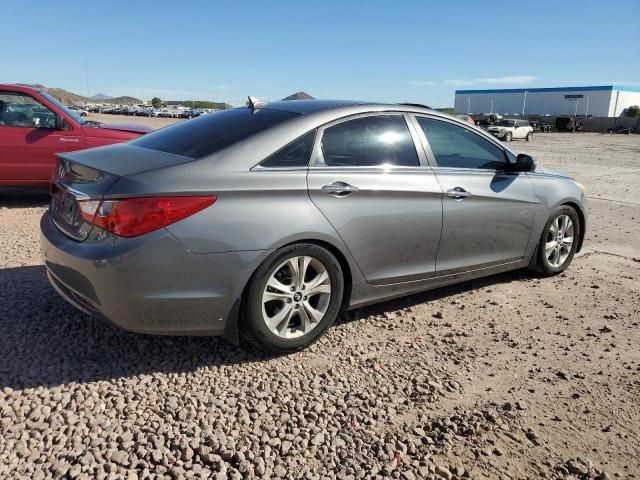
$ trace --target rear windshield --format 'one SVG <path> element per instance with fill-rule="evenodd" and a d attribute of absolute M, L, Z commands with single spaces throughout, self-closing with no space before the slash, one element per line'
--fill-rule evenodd
<path fill-rule="evenodd" d="M 156 150 L 197 159 L 217 152 L 252 135 L 297 116 L 295 113 L 265 109 L 255 110 L 245 107 L 213 113 L 173 125 L 143 136 L 131 142 L 131 144 L 148 149 Z"/>

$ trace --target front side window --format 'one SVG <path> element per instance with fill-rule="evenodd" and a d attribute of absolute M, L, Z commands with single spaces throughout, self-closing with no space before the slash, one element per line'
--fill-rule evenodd
<path fill-rule="evenodd" d="M 271 156 L 260 164 L 262 167 L 271 168 L 281 168 L 304 167 L 308 166 L 314 142 L 316 130 L 313 130 L 295 140 Z"/>
<path fill-rule="evenodd" d="M 56 98 L 45 92 L 39 92 L 52 103 L 62 110 L 75 121 L 81 125 L 87 124 L 88 120 L 82 117 L 75 111 L 69 107 L 66 106 L 56 99 Z"/>
<path fill-rule="evenodd" d="M 422 117 L 418 117 L 417 119 L 429 143 L 438 167 L 500 170 L 506 167 L 506 158 L 502 149 L 468 129 L 448 122 Z"/>
<path fill-rule="evenodd" d="M 21 94 L 12 92 L 0 92 L 0 126 L 34 128 L 51 129 L 55 129 L 55 114 L 50 110 L 30 96 L 25 94 Z"/>
<path fill-rule="evenodd" d="M 419 161 L 414 143 L 404 117 L 397 115 L 381 115 L 360 118 L 343 122 L 328 128 L 324 132 L 322 140 L 322 149 L 326 166 L 333 167 L 364 167 L 387 166 L 419 166 Z"/>

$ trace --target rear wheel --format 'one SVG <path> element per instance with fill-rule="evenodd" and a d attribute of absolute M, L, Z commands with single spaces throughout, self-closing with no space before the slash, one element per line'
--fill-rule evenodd
<path fill-rule="evenodd" d="M 334 321 L 340 309 L 344 287 L 343 275 L 339 262 L 328 250 L 313 244 L 297 244 L 277 250 L 258 268 L 251 281 L 243 306 L 243 315 L 240 333 L 244 339 L 267 352 L 279 354 L 293 352 L 307 347 L 320 337 Z"/>
<path fill-rule="evenodd" d="M 528 132 L 526 136 L 526 141 L 531 142 L 533 137 L 533 132 Z"/>
<path fill-rule="evenodd" d="M 511 132 L 507 132 L 504 137 L 504 141 L 507 142 L 511 142 L 512 138 L 512 134 Z"/>
<path fill-rule="evenodd" d="M 539 269 L 546 275 L 555 275 L 560 273 L 566 269 L 570 264 L 575 253 L 580 235 L 580 225 L 578 216 L 573 208 L 565 205 L 558 208 L 549 219 L 542 234 L 539 245 L 537 263 Z"/>

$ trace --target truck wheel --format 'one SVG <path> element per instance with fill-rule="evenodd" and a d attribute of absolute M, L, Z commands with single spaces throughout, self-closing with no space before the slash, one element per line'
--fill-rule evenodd
<path fill-rule="evenodd" d="M 533 132 L 529 132 L 526 137 L 526 141 L 531 142 L 533 137 Z"/>
<path fill-rule="evenodd" d="M 504 137 L 504 141 L 507 142 L 511 142 L 512 138 L 512 136 L 511 132 L 507 132 Z"/>

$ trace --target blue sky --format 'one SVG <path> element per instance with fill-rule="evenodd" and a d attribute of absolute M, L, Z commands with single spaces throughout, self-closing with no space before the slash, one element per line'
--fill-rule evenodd
<path fill-rule="evenodd" d="M 169 99 L 189 98 L 243 102 L 248 94 L 274 100 L 303 89 L 315 97 L 420 102 L 435 106 L 452 106 L 454 89 L 565 86 L 607 84 L 640 86 L 640 0 L 618 1 L 451 1 L 279 1 L 267 2 L 111 0 L 107 2 L 71 1 L 2 0 L 2 31 L 5 44 L 0 65 L 0 82 L 38 83 L 86 94 L 85 61 L 88 72 L 90 93 Z"/>

